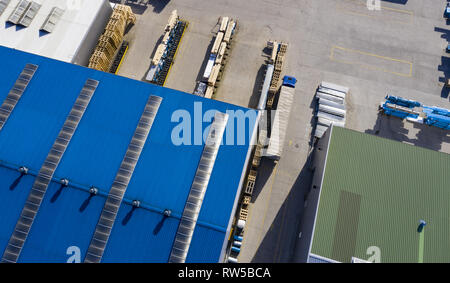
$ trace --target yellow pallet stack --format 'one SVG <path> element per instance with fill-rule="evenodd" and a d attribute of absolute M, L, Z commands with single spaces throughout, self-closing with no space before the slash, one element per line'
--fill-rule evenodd
<path fill-rule="evenodd" d="M 117 4 L 114 9 L 109 21 L 103 33 L 99 39 L 96 47 L 89 61 L 88 67 L 91 68 L 103 71 L 108 72 L 111 64 L 117 51 L 120 47 L 122 43 L 125 31 L 128 25 L 135 23 L 136 17 L 129 6 Z"/>

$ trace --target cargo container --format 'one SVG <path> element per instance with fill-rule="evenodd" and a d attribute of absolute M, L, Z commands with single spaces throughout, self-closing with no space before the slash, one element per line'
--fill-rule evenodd
<path fill-rule="evenodd" d="M 274 67 L 272 64 L 268 64 L 267 67 L 265 78 L 262 89 L 260 98 L 259 103 L 257 107 L 258 110 L 265 110 L 266 106 L 267 99 L 270 86 L 272 80 L 272 76 L 274 71 Z"/>
<path fill-rule="evenodd" d="M 283 80 L 283 84 L 280 91 L 279 99 L 275 115 L 274 121 L 271 128 L 271 134 L 268 147 L 265 153 L 267 157 L 275 160 L 279 160 L 281 156 L 283 149 L 286 133 L 295 92 L 295 87 L 296 79 L 292 77 L 285 76 Z"/>

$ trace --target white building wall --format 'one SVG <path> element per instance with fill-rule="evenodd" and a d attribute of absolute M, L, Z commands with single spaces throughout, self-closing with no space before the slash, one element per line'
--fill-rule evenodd
<path fill-rule="evenodd" d="M 112 12 L 112 9 L 107 0 L 33 0 L 42 5 L 29 27 L 23 27 L 19 25 L 14 25 L 6 21 L 20 0 L 12 0 L 0 18 L 0 45 L 51 58 L 66 62 L 75 63 L 82 65 L 86 65 L 92 51 Z M 59 7 L 65 11 L 52 33 L 47 33 L 39 31 L 53 7 Z"/>

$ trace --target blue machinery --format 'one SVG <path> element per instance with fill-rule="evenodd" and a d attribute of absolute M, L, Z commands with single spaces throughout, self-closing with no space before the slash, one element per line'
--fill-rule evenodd
<path fill-rule="evenodd" d="M 387 100 L 380 105 L 380 110 L 386 113 L 384 114 L 398 117 L 402 119 L 406 119 L 411 122 L 423 124 L 440 128 L 450 130 L 450 111 L 446 109 L 440 108 L 434 106 L 432 107 L 423 105 L 419 102 L 414 101 L 405 99 L 400 97 L 390 96 L 389 95 L 384 98 Z"/>

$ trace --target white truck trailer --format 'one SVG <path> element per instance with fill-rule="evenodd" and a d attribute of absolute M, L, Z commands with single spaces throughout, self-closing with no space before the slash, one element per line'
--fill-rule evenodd
<path fill-rule="evenodd" d="M 276 161 L 280 159 L 283 149 L 290 115 L 295 92 L 295 85 L 297 80 L 293 77 L 285 76 L 283 80 L 283 84 L 281 88 L 277 107 L 271 130 L 270 138 L 268 147 L 265 152 L 265 156 Z"/>

